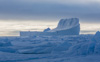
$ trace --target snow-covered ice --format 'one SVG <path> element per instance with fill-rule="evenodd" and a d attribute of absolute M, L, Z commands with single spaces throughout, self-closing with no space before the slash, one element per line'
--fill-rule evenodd
<path fill-rule="evenodd" d="M 100 32 L 98 31 L 97 31 L 93 38 L 94 41 L 100 42 Z"/>
<path fill-rule="evenodd" d="M 8 43 L 9 41 L 10 45 L 8 46 L 9 45 L 5 45 L 1 47 L 0 48 L 0 62 L 78 62 L 76 61 L 81 62 L 98 62 L 100 61 L 99 57 L 100 59 L 100 42 L 95 42 L 97 41 L 93 40 L 95 36 L 96 35 L 72 35 L 68 36 L 42 36 L 26 37 L 15 37 L 11 38 L 13 37 L 0 38 L 0 40 L 6 40 L 6 38 Z"/>

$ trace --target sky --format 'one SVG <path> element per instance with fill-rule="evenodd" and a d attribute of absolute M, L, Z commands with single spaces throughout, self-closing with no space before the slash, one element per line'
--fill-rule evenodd
<path fill-rule="evenodd" d="M 100 29 L 99 26 L 100 28 L 99 22 L 100 24 L 100 0 L 0 0 L 0 29 L 3 29 L 1 30 L 0 31 L 0 36 L 18 35 L 19 33 L 19 31 L 24 31 L 22 30 L 28 31 L 30 30 L 35 31 L 33 30 L 38 31 L 38 30 L 41 31 L 46 28 L 48 27 L 52 28 L 52 29 L 56 27 L 59 20 L 63 18 L 79 18 L 81 26 L 81 33 L 94 33 L 98 30 Z"/>
<path fill-rule="evenodd" d="M 75 17 L 79 18 L 82 22 L 99 22 L 100 18 L 100 0 L 0 0 L 0 20 L 32 20 L 34 21 L 39 20 L 43 21 L 41 20 L 46 21 L 54 21 L 58 20 L 62 18 L 69 18 L 74 17 L 75 19 Z"/>

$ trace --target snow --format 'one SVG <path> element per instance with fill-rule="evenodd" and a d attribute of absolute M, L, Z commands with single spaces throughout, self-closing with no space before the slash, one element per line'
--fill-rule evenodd
<path fill-rule="evenodd" d="M 6 42 L 2 44 L 5 46 L 1 46 L 0 49 L 0 62 L 17 62 L 15 61 L 20 62 L 67 62 L 65 61 L 70 62 L 78 62 L 76 61 L 81 62 L 98 62 L 100 61 L 99 57 L 100 59 L 100 42 L 98 42 L 92 39 L 97 35 L 97 33 L 94 35 L 78 35 L 62 36 L 42 36 L 26 37 L 7 37 L 5 38 L 1 37 L 0 40 L 1 40 L 4 42 Z M 9 46 L 4 44 L 9 41 L 10 45 Z"/>
<path fill-rule="evenodd" d="M 11 46 L 11 44 L 8 39 L 0 39 L 0 47 L 7 46 Z"/>
<path fill-rule="evenodd" d="M 1 62 L 100 62 L 100 55 L 88 55 L 88 56 L 73 56 L 73 57 L 66 57 L 66 56 L 62 56 L 62 54 L 59 55 L 53 54 L 53 55 L 52 54 L 44 54 L 43 56 L 42 54 L 14 54 L 14 53 L 6 53 L 6 52 L 0 52 L 0 60 Z M 61 57 L 57 57 L 57 56 L 61 56 Z M 4 58 L 4 57 L 6 57 Z M 6 58 L 6 59 L 5 59 Z"/>

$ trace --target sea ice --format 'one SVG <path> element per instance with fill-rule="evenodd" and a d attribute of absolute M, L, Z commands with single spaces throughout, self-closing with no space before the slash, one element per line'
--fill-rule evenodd
<path fill-rule="evenodd" d="M 98 31 L 97 31 L 93 38 L 93 42 L 94 41 L 100 42 L 100 32 Z"/>

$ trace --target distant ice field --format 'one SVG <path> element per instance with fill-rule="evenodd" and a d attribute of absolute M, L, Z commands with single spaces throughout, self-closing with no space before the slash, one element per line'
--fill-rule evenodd
<path fill-rule="evenodd" d="M 46 28 L 50 27 L 52 29 L 56 27 L 59 21 L 54 21 L 56 22 L 52 21 L 51 22 L 45 21 L 0 21 L 0 36 L 19 36 L 19 32 L 22 31 L 42 31 Z M 93 34 L 97 31 L 99 31 L 100 27 L 99 23 L 84 23 L 80 22 L 81 26 L 80 24 L 81 28 L 81 32 L 79 33 L 84 34 Z"/>

